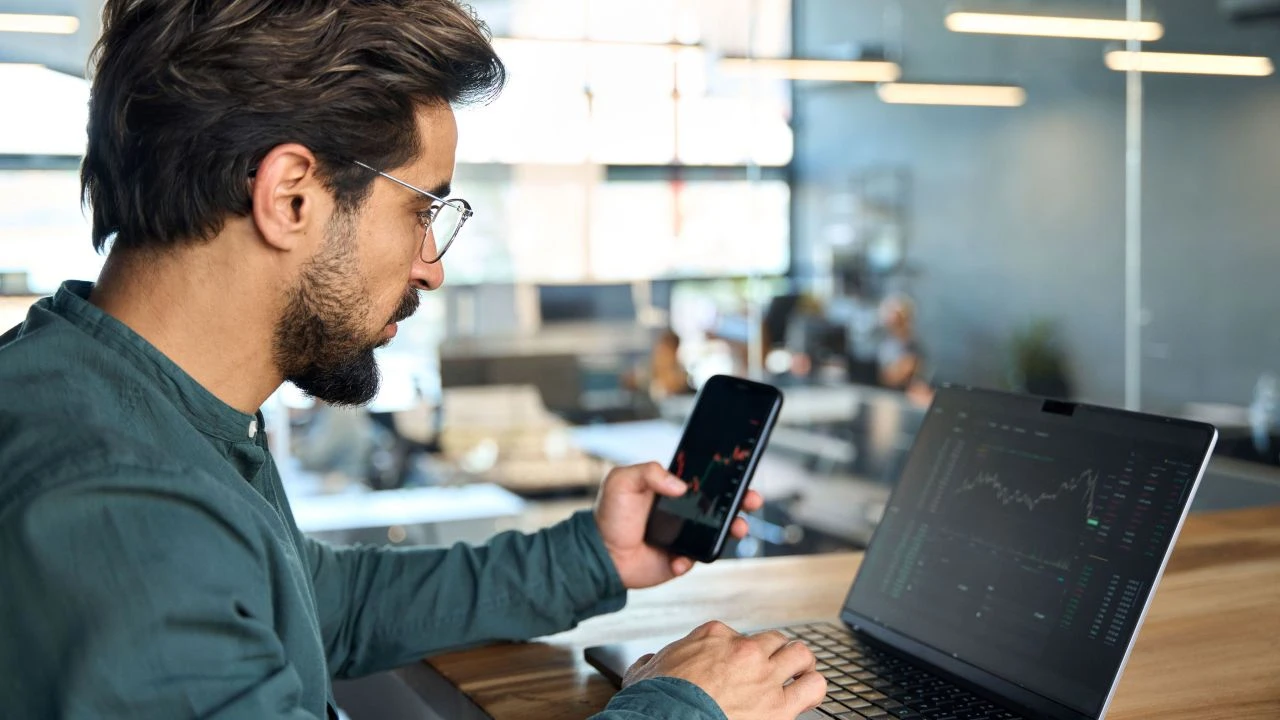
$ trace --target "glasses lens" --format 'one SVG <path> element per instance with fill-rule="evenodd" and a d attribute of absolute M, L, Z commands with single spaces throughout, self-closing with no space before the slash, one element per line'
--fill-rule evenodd
<path fill-rule="evenodd" d="M 425 238 L 422 257 L 425 262 L 432 263 L 439 261 L 455 239 L 461 226 L 465 219 L 462 208 L 453 202 L 440 204 Z"/>

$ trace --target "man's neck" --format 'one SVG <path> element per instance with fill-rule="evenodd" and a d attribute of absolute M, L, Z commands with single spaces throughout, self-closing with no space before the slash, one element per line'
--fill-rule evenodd
<path fill-rule="evenodd" d="M 111 253 L 89 300 L 141 336 L 224 403 L 246 414 L 253 414 L 283 381 L 273 359 L 273 339 L 277 300 L 243 257 L 233 262 L 222 243 L 210 242 L 179 250 Z"/>

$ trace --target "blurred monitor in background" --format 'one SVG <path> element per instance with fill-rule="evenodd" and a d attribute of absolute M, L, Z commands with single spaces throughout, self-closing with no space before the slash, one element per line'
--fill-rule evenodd
<path fill-rule="evenodd" d="M 636 321 L 636 308 L 631 284 L 606 284 L 602 285 L 543 285 L 538 287 L 539 312 L 543 324 L 587 322 L 610 322 L 627 323 Z"/>

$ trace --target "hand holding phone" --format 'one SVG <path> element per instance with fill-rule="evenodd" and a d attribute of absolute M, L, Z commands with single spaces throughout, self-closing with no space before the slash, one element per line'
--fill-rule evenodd
<path fill-rule="evenodd" d="M 713 562 L 722 552 L 732 521 L 737 515 L 751 478 L 782 406 L 782 395 L 775 387 L 725 375 L 717 375 L 706 382 L 697 398 L 668 471 L 688 483 L 688 491 L 681 497 L 660 497 L 655 500 L 646 525 L 645 541 L 650 545 L 703 562 Z"/>

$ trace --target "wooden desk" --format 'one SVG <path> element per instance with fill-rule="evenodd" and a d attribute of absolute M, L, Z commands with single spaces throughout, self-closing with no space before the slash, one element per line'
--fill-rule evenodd
<path fill-rule="evenodd" d="M 1280 507 L 1197 515 L 1187 521 L 1107 717 L 1111 720 L 1274 720 L 1280 717 Z M 426 664 L 459 690 L 486 716 L 501 720 L 582 720 L 605 706 L 615 689 L 580 658 L 582 647 L 657 634 L 682 633 L 708 619 L 721 619 L 738 628 L 836 617 L 861 556 L 855 552 L 829 555 L 730 561 L 707 566 L 662 587 L 632 593 L 628 607 L 620 614 L 592 619 L 572 631 L 532 643 L 497 646 L 433 657 Z"/>

